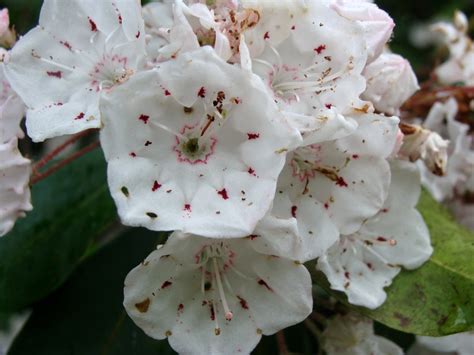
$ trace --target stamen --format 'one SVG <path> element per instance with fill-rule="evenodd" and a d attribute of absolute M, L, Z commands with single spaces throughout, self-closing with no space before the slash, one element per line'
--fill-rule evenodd
<path fill-rule="evenodd" d="M 64 70 L 71 71 L 71 72 L 75 70 L 74 69 L 65 65 L 61 64 L 56 62 L 42 57 L 39 57 L 37 58 L 44 62 L 62 69 Z"/>
<path fill-rule="evenodd" d="M 229 321 L 233 318 L 233 314 L 230 310 L 226 299 L 222 283 L 218 266 L 216 258 L 213 258 L 213 263 L 216 281 L 219 293 L 220 298 L 224 309 L 225 315 L 225 319 Z"/>
<path fill-rule="evenodd" d="M 185 141 L 186 141 L 189 139 L 186 137 L 182 134 L 178 132 L 173 131 L 173 130 L 166 126 L 158 122 L 152 121 L 151 122 L 152 124 L 157 126 L 162 129 L 176 136 Z"/>

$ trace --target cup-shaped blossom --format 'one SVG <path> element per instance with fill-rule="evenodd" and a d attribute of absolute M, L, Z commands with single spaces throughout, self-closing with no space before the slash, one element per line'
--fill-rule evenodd
<path fill-rule="evenodd" d="M 30 161 L 24 158 L 19 151 L 17 145 L 17 138 L 15 137 L 4 144 L 0 144 L 0 236 L 4 235 L 10 231 L 18 218 L 24 216 L 24 212 L 31 210 L 29 183 L 30 175 Z"/>
<path fill-rule="evenodd" d="M 386 294 L 383 288 L 391 284 L 392 280 L 399 272 L 402 266 L 410 270 L 419 267 L 431 256 L 433 249 L 430 243 L 429 232 L 420 214 L 415 208 L 420 195 L 420 178 L 416 165 L 403 161 L 396 160 L 391 162 L 392 174 L 392 180 L 388 197 L 383 207 L 378 214 L 367 220 L 357 232 L 340 236 L 340 241 L 328 250 L 327 254 L 318 260 L 317 267 L 326 274 L 332 288 L 346 293 L 350 303 L 367 307 L 373 309 L 381 305 L 386 300 Z"/>
<path fill-rule="evenodd" d="M 145 47 L 143 21 L 141 14 L 141 8 L 136 1 L 52 0 L 46 0 L 43 4 L 38 26 L 29 32 L 17 42 L 11 53 L 9 61 L 6 66 L 6 74 L 12 86 L 28 107 L 27 116 L 27 132 L 33 140 L 39 141 L 56 136 L 74 133 L 87 129 L 101 127 L 100 113 L 98 108 L 100 95 L 103 91 L 109 91 L 127 80 L 139 68 L 143 59 Z"/>
<path fill-rule="evenodd" d="M 332 131 L 336 125 L 340 136 L 351 133 L 356 125 L 352 119 L 340 115 L 353 114 L 355 110 L 369 111 L 369 103 L 362 102 L 359 97 L 365 88 L 365 80 L 361 74 L 368 58 L 362 30 L 358 24 L 339 15 L 325 2 L 283 2 L 277 6 L 271 2 L 257 2 L 255 7 L 260 17 L 258 24 L 244 32 L 245 42 L 248 47 L 253 71 L 263 79 L 274 99 L 293 125 L 298 128 L 303 124 L 306 136 L 313 132 L 323 133 L 328 127 Z M 315 143 L 308 140 L 307 144 Z"/>
<path fill-rule="evenodd" d="M 286 152 L 301 140 L 300 135 L 287 124 L 259 78 L 246 73 L 238 67 L 225 62 L 207 45 L 195 51 L 182 54 L 176 59 L 162 63 L 154 70 L 141 73 L 105 97 L 102 108 L 105 126 L 102 130 L 101 142 L 107 158 L 109 186 L 123 223 L 130 225 L 141 225 L 153 230 L 178 230 L 210 237 L 240 237 L 251 234 L 255 226 L 268 210 L 274 197 L 277 178 L 284 165 Z M 134 99 L 129 101 L 132 92 Z"/>
<path fill-rule="evenodd" d="M 224 354 L 248 354 L 256 346 L 262 335 L 269 335 L 301 321 L 312 312 L 311 280 L 308 270 L 301 264 L 290 260 L 258 252 L 254 249 L 251 238 L 235 239 L 210 239 L 182 233 L 173 233 L 165 244 L 152 253 L 138 266 L 129 273 L 125 281 L 124 296 L 124 305 L 130 317 L 150 336 L 156 339 L 168 338 L 171 346 L 181 354 L 219 355 Z"/>
<path fill-rule="evenodd" d="M 378 111 L 393 115 L 399 113 L 399 109 L 407 99 L 413 95 L 419 88 L 417 79 L 409 62 L 399 55 L 390 53 L 384 53 L 364 69 L 364 75 L 367 80 L 367 87 L 362 96 L 365 99 L 372 102 L 374 106 Z"/>
<path fill-rule="evenodd" d="M 363 0 L 332 0 L 332 7 L 342 16 L 348 19 L 358 22 L 364 29 L 364 35 L 368 52 L 368 61 L 369 63 L 377 58 L 382 52 L 384 47 L 391 37 L 395 25 L 393 19 L 384 11 L 374 4 L 369 1 Z"/>
<path fill-rule="evenodd" d="M 390 169 L 387 160 L 396 142 L 398 118 L 372 114 L 356 117 L 359 126 L 355 133 L 347 137 L 302 147 L 288 154 L 287 161 L 277 184 L 277 191 L 271 212 L 260 222 L 254 234 L 262 234 L 263 238 L 254 240 L 262 250 L 269 250 L 276 255 L 291 255 L 296 259 L 302 261 L 313 259 L 322 255 L 338 240 L 339 233 L 348 234 L 356 232 L 365 220 L 375 215 L 382 207 L 387 197 L 390 183 Z"/>
<path fill-rule="evenodd" d="M 403 355 L 403 350 L 398 345 L 383 337 L 376 335 L 373 328 L 373 321 L 369 319 L 353 313 L 345 315 L 338 315 L 329 321 L 328 325 L 323 334 L 324 341 L 323 346 L 327 355 L 365 355 L 369 354 L 386 355 Z"/>

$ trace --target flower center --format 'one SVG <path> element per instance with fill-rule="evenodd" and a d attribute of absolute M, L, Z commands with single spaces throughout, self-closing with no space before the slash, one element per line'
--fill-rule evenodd
<path fill-rule="evenodd" d="M 318 63 L 318 60 L 306 67 L 301 66 L 292 67 L 283 63 L 281 56 L 275 47 L 267 44 L 273 53 L 276 59 L 276 63 L 271 63 L 265 60 L 258 59 L 254 59 L 254 62 L 264 65 L 270 69 L 267 75 L 269 85 L 274 92 L 275 96 L 289 103 L 293 101 L 299 102 L 301 99 L 301 95 L 310 94 L 316 94 L 333 89 L 336 81 L 353 68 L 352 61 L 350 61 L 347 67 L 335 73 L 332 73 L 332 67 L 328 67 L 325 62 Z"/>
<path fill-rule="evenodd" d="M 195 262 L 200 266 L 201 272 L 201 292 L 207 299 L 208 304 L 211 309 L 211 319 L 215 321 L 215 326 L 216 334 L 221 333 L 216 315 L 218 307 L 220 303 L 224 312 L 224 316 L 227 321 L 231 321 L 233 317 L 233 313 L 230 308 L 227 299 L 227 293 L 233 294 L 231 286 L 226 276 L 227 271 L 230 269 L 240 274 L 233 266 L 235 254 L 227 245 L 222 242 L 204 246 L 195 257 Z"/>
<path fill-rule="evenodd" d="M 95 65 L 93 69 L 89 74 L 91 78 L 91 85 L 97 92 L 105 89 L 109 89 L 125 82 L 133 75 L 134 71 L 127 67 L 128 59 L 127 57 L 123 57 L 116 55 L 113 56 L 105 54 L 99 62 Z"/>
<path fill-rule="evenodd" d="M 292 166 L 293 176 L 298 177 L 302 182 L 306 181 L 310 178 L 314 178 L 321 160 L 321 146 L 316 144 L 311 145 L 300 148 L 294 152 L 293 156 L 290 162 L 291 168 Z"/>

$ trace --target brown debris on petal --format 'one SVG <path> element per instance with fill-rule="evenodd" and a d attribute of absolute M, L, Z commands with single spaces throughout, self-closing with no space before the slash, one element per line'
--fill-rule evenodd
<path fill-rule="evenodd" d="M 148 311 L 150 303 L 150 299 L 148 298 L 147 298 L 143 301 L 135 304 L 135 306 L 139 312 L 144 313 L 146 313 Z"/>

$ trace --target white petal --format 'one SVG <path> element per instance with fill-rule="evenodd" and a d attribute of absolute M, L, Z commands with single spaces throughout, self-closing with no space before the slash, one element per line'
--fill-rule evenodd
<path fill-rule="evenodd" d="M 197 51 L 180 55 L 176 60 L 160 64 L 158 71 L 140 74 L 116 90 L 104 100 L 103 111 L 105 122 L 101 141 L 109 164 L 108 172 L 110 188 L 123 222 L 130 225 L 141 225 L 154 230 L 180 230 L 210 237 L 228 236 L 241 237 L 251 234 L 256 224 L 269 209 L 275 193 L 276 180 L 284 164 L 285 153 L 300 137 L 286 125 L 258 78 L 246 75 L 241 69 L 223 62 L 208 46 Z M 187 138 L 182 135 L 201 139 L 199 156 L 191 157 L 184 149 Z M 223 94 L 224 111 L 218 113 L 216 97 Z M 133 102 L 127 101 L 131 91 L 137 94 Z M 216 120 L 209 121 L 208 113 Z"/>
<path fill-rule="evenodd" d="M 24 216 L 24 212 L 31 210 L 29 182 L 30 176 L 30 161 L 22 157 L 17 147 L 17 139 L 13 138 L 8 142 L 0 145 L 0 199 L 1 203 L 0 208 L 0 236 L 4 235 L 10 231 L 18 218 Z"/>
<path fill-rule="evenodd" d="M 149 335 L 157 339 L 169 338 L 170 345 L 181 354 L 226 354 L 249 353 L 257 344 L 262 334 L 271 334 L 287 326 L 297 323 L 306 317 L 312 310 L 311 289 L 311 282 L 308 271 L 304 267 L 289 260 L 261 254 L 252 249 L 250 239 L 215 240 L 174 233 L 163 247 L 154 252 L 140 265 L 130 272 L 125 281 L 125 308 L 134 321 Z M 223 298 L 231 313 L 227 318 L 224 311 Z M 219 282 L 216 271 L 213 267 L 214 263 L 218 264 Z M 222 287 L 221 294 L 219 283 Z"/>

